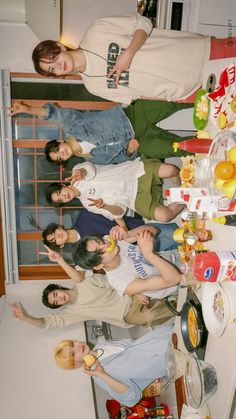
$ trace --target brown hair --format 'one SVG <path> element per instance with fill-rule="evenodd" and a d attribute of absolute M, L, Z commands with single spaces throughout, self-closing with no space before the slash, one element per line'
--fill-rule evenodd
<path fill-rule="evenodd" d="M 49 72 L 41 69 L 40 64 L 41 61 L 48 60 L 52 62 L 55 61 L 58 56 L 61 52 L 61 48 L 57 41 L 50 40 L 46 40 L 41 42 L 34 48 L 34 49 L 32 53 L 32 59 L 34 64 L 35 70 L 38 74 L 48 77 L 56 77 L 56 76 Z M 72 49 L 66 46 L 66 50 L 71 51 Z"/>

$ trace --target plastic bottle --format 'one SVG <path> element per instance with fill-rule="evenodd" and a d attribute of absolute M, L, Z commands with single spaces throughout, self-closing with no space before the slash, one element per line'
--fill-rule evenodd
<path fill-rule="evenodd" d="M 181 267 L 181 271 L 182 271 L 184 275 L 188 275 L 197 280 L 203 282 L 220 282 L 226 280 L 236 281 L 236 250 L 232 251 L 212 252 L 201 253 L 197 254 L 191 258 L 191 260 Z"/>
<path fill-rule="evenodd" d="M 178 142 L 173 142 L 172 146 L 175 153 L 179 149 L 190 152 L 191 153 L 203 153 L 207 154 L 209 150 L 212 143 L 212 140 L 208 138 L 200 139 L 195 138 L 193 139 L 185 140 Z"/>
<path fill-rule="evenodd" d="M 236 226 L 236 214 L 232 214 L 234 215 L 228 215 L 215 218 L 212 218 L 211 221 L 222 224 L 232 226 Z"/>

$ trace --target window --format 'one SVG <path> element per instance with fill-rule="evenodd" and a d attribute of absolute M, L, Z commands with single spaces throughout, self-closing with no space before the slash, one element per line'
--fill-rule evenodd
<path fill-rule="evenodd" d="M 17 241 L 18 259 L 20 273 L 25 279 L 25 272 L 28 271 L 30 266 L 34 266 L 34 272 L 40 272 L 42 264 L 43 266 L 52 264 L 46 255 L 39 255 L 39 251 L 46 251 L 43 247 L 41 232 L 50 222 L 54 222 L 64 226 L 66 228 L 71 228 L 81 209 L 80 201 L 76 199 L 70 203 L 66 207 L 56 208 L 49 206 L 45 197 L 45 188 L 49 183 L 62 180 L 71 174 L 71 168 L 82 159 L 74 158 L 69 161 L 65 169 L 60 166 L 56 166 L 46 161 L 44 154 L 44 147 L 48 140 L 55 139 L 63 140 L 63 133 L 61 128 L 53 123 L 45 121 L 26 115 L 21 114 L 12 118 L 13 151 L 16 212 Z M 66 245 L 62 252 L 65 259 L 72 264 L 72 246 Z"/>

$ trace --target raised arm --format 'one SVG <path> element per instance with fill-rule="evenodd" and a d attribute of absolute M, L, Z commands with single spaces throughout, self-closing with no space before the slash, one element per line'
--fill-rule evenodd
<path fill-rule="evenodd" d="M 117 223 L 121 228 L 117 226 L 113 227 L 110 231 L 109 234 L 116 240 L 124 240 L 133 243 L 137 241 L 137 238 L 139 234 L 145 231 L 150 232 L 151 235 L 154 236 L 158 233 L 158 228 L 151 225 L 146 224 L 130 230 L 124 230 L 121 224 Z"/>
<path fill-rule="evenodd" d="M 55 262 L 57 262 L 68 275 L 72 280 L 78 283 L 83 281 L 82 280 L 84 279 L 85 273 L 84 271 L 76 271 L 72 266 L 67 263 L 61 255 L 54 251 L 49 248 L 48 246 L 44 245 L 44 246 L 47 250 L 47 252 L 40 252 L 38 253 L 44 255 L 48 256 L 49 260 Z"/>
<path fill-rule="evenodd" d="M 18 101 L 16 102 L 15 102 L 11 109 L 11 116 L 21 113 L 24 113 L 32 115 L 39 117 L 46 117 L 48 112 L 44 107 L 33 107 L 29 105 L 28 105 L 22 101 Z"/>
<path fill-rule="evenodd" d="M 142 47 L 149 35 L 152 29 L 152 26 L 150 20 L 139 15 L 137 15 L 137 24 L 132 36 L 130 43 L 126 49 L 120 54 L 116 61 L 116 63 L 112 70 L 108 73 L 108 77 L 112 77 L 115 72 L 116 74 L 115 82 L 118 84 L 122 72 L 130 68 L 133 59 L 138 50 Z"/>
<path fill-rule="evenodd" d="M 95 207 L 99 209 L 103 209 L 111 213 L 112 215 L 117 216 L 122 216 L 124 213 L 124 209 L 121 207 L 117 205 L 111 205 L 104 203 L 104 201 L 100 198 L 97 199 L 89 198 L 88 197 L 88 201 L 90 201 L 89 207 Z M 115 221 L 117 221 L 116 219 Z M 122 224 L 124 224 L 123 222 Z"/>
<path fill-rule="evenodd" d="M 42 329 L 45 325 L 44 318 L 32 317 L 34 316 L 29 315 L 21 303 L 13 302 L 15 303 L 11 304 L 12 310 L 13 315 L 18 319 L 25 322 L 29 324 L 37 327 Z"/>
<path fill-rule="evenodd" d="M 126 295 L 133 295 L 137 293 L 142 293 L 148 291 L 156 291 L 173 286 L 177 285 L 181 279 L 181 275 L 178 269 L 173 265 L 164 259 L 157 255 L 153 253 L 153 238 L 149 232 L 144 232 L 139 235 L 138 240 L 138 244 L 142 253 L 146 260 L 147 260 L 159 270 L 160 275 L 155 275 L 145 279 L 137 278 L 130 283 L 127 287 L 125 291 Z"/>
<path fill-rule="evenodd" d="M 87 367 L 83 365 L 83 371 L 88 375 L 93 377 L 97 377 L 99 378 L 110 387 L 115 392 L 119 394 L 121 394 L 125 392 L 129 387 L 128 385 L 114 378 L 105 372 L 104 368 L 103 368 L 98 360 L 96 362 L 96 368 L 91 370 Z"/>

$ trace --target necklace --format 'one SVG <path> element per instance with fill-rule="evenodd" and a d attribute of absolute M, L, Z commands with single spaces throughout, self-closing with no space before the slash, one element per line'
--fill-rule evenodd
<path fill-rule="evenodd" d="M 81 50 L 96 56 L 107 62 L 106 58 L 105 58 L 102 56 L 94 52 L 80 47 Z M 81 71 L 79 72 L 87 77 L 107 77 L 107 74 L 103 75 L 89 75 L 84 72 Z"/>
<path fill-rule="evenodd" d="M 104 354 L 104 350 L 102 348 L 98 348 L 96 349 L 97 353 L 98 354 L 96 358 L 98 359 Z M 102 351 L 101 352 L 99 355 L 98 352 L 98 351 Z"/>

